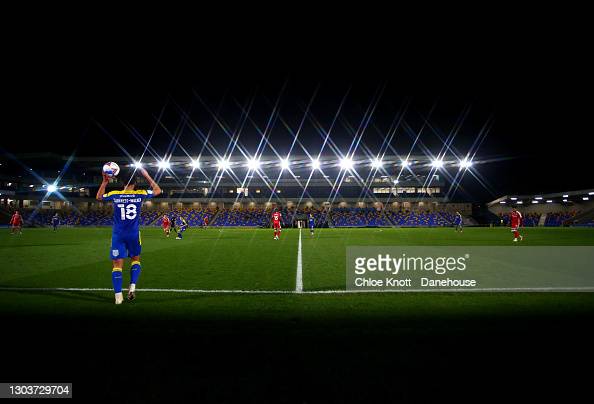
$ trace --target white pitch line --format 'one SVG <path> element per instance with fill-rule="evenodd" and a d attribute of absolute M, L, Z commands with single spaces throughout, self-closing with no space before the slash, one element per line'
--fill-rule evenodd
<path fill-rule="evenodd" d="M 278 290 L 220 290 L 198 289 L 175 289 L 159 288 L 135 289 L 140 292 L 177 293 L 200 294 L 309 294 L 313 295 L 334 294 L 373 294 L 396 293 L 415 293 L 458 292 L 566 292 L 594 292 L 594 287 L 541 287 L 537 288 L 498 288 L 452 289 L 413 289 L 391 290 L 320 290 L 316 291 Z M 6 287 L 0 287 L 0 291 L 47 292 L 113 292 L 112 288 L 32 288 Z"/>
<path fill-rule="evenodd" d="M 303 291 L 303 284 L 302 261 L 302 242 L 301 227 L 299 230 L 298 253 L 297 258 L 296 285 L 295 292 L 298 293 L 302 293 Z"/>

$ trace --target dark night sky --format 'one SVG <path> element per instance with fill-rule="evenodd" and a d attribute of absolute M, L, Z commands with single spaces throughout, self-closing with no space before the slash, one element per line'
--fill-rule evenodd
<path fill-rule="evenodd" d="M 583 145 L 589 135 L 586 123 L 588 105 L 571 92 L 575 84 L 549 77 L 547 84 L 543 86 L 542 76 L 530 71 L 530 65 L 512 70 L 495 65 L 475 71 L 443 68 L 434 70 L 427 66 L 416 71 L 390 68 L 372 60 L 338 69 L 327 63 L 316 64 L 317 56 L 302 55 L 299 63 L 289 63 L 284 59 L 259 64 L 248 60 L 225 60 L 216 65 L 210 63 L 144 65 L 117 59 L 81 60 L 71 57 L 12 66 L 9 88 L 4 95 L 7 106 L 3 112 L 3 133 L 0 145 L 12 153 L 46 151 L 69 154 L 77 147 L 77 155 L 112 155 L 121 153 L 94 122 L 99 122 L 133 154 L 141 152 L 139 145 L 127 132 L 122 122 L 131 124 L 147 137 L 155 124 L 155 118 L 166 104 L 162 122 L 173 131 L 180 123 L 180 107 L 206 131 L 213 119 L 195 95 L 198 94 L 209 107 L 216 111 L 225 96 L 220 115 L 233 128 L 240 116 L 237 103 L 245 104 L 255 95 L 250 116 L 263 127 L 282 86 L 286 85 L 281 101 L 281 116 L 295 128 L 315 88 L 320 87 L 310 111 L 327 128 L 346 90 L 350 88 L 341 117 L 354 126 L 358 125 L 375 92 L 385 84 L 385 88 L 372 120 L 379 131 L 386 131 L 398 110 L 409 101 L 405 120 L 413 130 L 418 130 L 433 107 L 429 120 L 435 129 L 448 133 L 465 107 L 470 107 L 469 113 L 454 142 L 458 150 L 465 151 L 490 116 L 494 116 L 494 125 L 478 151 L 477 157 L 505 156 L 513 159 L 481 166 L 480 171 L 491 187 L 489 193 L 469 178 L 464 184 L 479 199 L 487 199 L 507 193 L 539 193 L 580 189 L 594 186 L 591 176 L 590 148 Z M 309 150 L 318 153 L 322 141 L 311 124 L 306 124 L 300 138 Z M 280 152 L 288 148 L 289 134 L 277 120 L 269 139 Z M 239 140 L 253 152 L 260 138 L 253 126 L 247 125 Z M 200 153 L 200 142 L 185 128 L 179 142 L 192 154 Z M 412 140 L 401 127 L 392 145 L 401 153 L 407 152 Z M 374 127 L 369 126 L 362 141 L 375 152 L 379 149 L 380 138 Z M 331 138 L 342 148 L 347 148 L 351 141 L 340 121 Z M 431 150 L 438 150 L 441 144 L 436 135 L 427 129 L 420 138 Z M 211 141 L 221 152 L 229 141 L 221 130 L 214 130 Z M 166 147 L 170 139 L 162 129 L 156 132 L 153 144 L 157 149 Z"/>

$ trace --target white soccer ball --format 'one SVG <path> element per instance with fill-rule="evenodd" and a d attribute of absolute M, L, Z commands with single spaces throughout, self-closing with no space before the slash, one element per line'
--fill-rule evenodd
<path fill-rule="evenodd" d="M 109 162 L 103 165 L 103 172 L 109 177 L 114 177 L 118 175 L 120 171 L 120 167 L 114 162 Z"/>

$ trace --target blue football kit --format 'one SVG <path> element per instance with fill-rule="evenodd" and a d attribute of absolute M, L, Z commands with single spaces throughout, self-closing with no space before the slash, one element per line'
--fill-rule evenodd
<path fill-rule="evenodd" d="M 177 236 L 179 239 L 183 238 L 183 232 L 187 229 L 188 225 L 187 221 L 182 217 L 181 216 L 177 219 L 179 219 L 178 223 Z"/>
<path fill-rule="evenodd" d="M 455 223 L 456 229 L 457 229 L 461 230 L 463 226 L 463 220 L 461 215 L 459 214 L 457 214 L 455 218 L 454 225 Z"/>
<path fill-rule="evenodd" d="M 146 199 L 152 198 L 153 194 L 152 190 L 132 190 L 128 191 L 113 191 L 103 195 L 103 201 L 112 201 L 114 210 L 113 217 L 112 241 L 110 255 L 111 260 L 130 257 L 139 256 L 141 252 L 141 239 L 139 229 L 140 214 L 143 201 Z"/>

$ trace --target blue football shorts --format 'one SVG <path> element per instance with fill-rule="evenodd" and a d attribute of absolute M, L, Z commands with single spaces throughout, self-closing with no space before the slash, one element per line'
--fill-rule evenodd
<path fill-rule="evenodd" d="M 123 259 L 129 257 L 139 256 L 141 252 L 141 240 L 140 233 L 128 234 L 130 235 L 122 234 L 113 234 L 110 255 L 111 260 L 119 259 Z"/>

